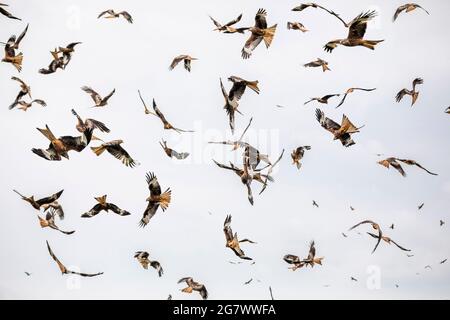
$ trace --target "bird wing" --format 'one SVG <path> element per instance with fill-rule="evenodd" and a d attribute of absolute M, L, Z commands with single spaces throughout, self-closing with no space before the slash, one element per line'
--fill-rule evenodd
<path fill-rule="evenodd" d="M 11 79 L 17 81 L 22 85 L 26 87 L 28 87 L 27 85 L 24 81 L 19 78 L 15 76 L 12 76 Z"/>
<path fill-rule="evenodd" d="M 164 123 L 162 124 L 167 124 L 170 122 L 168 122 L 163 114 L 159 109 L 156 104 L 155 100 L 153 98 L 153 108 L 155 112 L 157 117 L 161 118 L 159 119 Z"/>
<path fill-rule="evenodd" d="M 17 49 L 19 45 L 22 40 L 25 36 L 27 32 L 28 28 L 29 25 L 27 24 L 26 28 L 24 30 L 19 36 L 15 42 L 15 46 Z"/>
<path fill-rule="evenodd" d="M 267 13 L 265 10 L 265 9 L 260 8 L 257 12 L 256 16 L 255 17 L 255 27 L 259 28 L 260 29 L 266 29 L 267 27 L 267 23 L 266 19 Z"/>
<path fill-rule="evenodd" d="M 148 224 L 151 219 L 155 214 L 159 206 L 159 203 L 152 202 L 150 201 L 147 206 L 143 214 L 142 220 L 141 218 L 139 225 L 140 227 L 144 227 Z"/>
<path fill-rule="evenodd" d="M 125 149 L 118 144 L 114 145 L 111 145 L 106 148 L 108 152 L 116 158 L 122 161 L 123 164 L 132 168 L 138 165 L 139 163 L 133 159 Z"/>
<path fill-rule="evenodd" d="M 112 211 L 117 214 L 121 216 L 126 216 L 131 214 L 127 211 L 119 208 L 119 207 L 112 203 L 107 203 L 107 209 Z"/>
<path fill-rule="evenodd" d="M 224 222 L 224 226 L 223 230 L 225 235 L 226 241 L 232 241 L 233 239 L 233 233 L 231 227 L 231 215 L 227 215 L 225 220 Z"/>
<path fill-rule="evenodd" d="M 87 212 L 81 215 L 81 217 L 85 218 L 89 218 L 94 216 L 98 214 L 103 210 L 103 206 L 99 203 L 98 203 Z"/>
<path fill-rule="evenodd" d="M 300 262 L 300 258 L 298 256 L 290 254 L 288 254 L 283 257 L 283 260 L 289 264 L 299 264 Z"/>
<path fill-rule="evenodd" d="M 191 70 L 191 60 L 189 59 L 184 59 L 184 67 L 189 73 Z"/>
<path fill-rule="evenodd" d="M 83 86 L 81 89 L 87 93 L 91 95 L 91 97 L 97 105 L 98 104 L 100 103 L 102 99 L 100 95 L 94 90 L 91 88 L 87 86 Z"/>
<path fill-rule="evenodd" d="M 111 97 L 115 92 L 115 89 L 113 89 L 108 95 L 103 98 L 103 102 L 106 103 Z"/>
<path fill-rule="evenodd" d="M 14 16 L 9 12 L 3 8 L 1 6 L 0 8 L 0 14 L 1 14 L 11 19 L 21 20 L 21 19 Z"/>
<path fill-rule="evenodd" d="M 367 22 L 373 18 L 377 15 L 375 11 L 367 11 L 369 12 L 362 13 L 355 18 L 350 24 L 349 28 L 348 39 L 361 39 L 364 37 L 367 27 Z"/>
<path fill-rule="evenodd" d="M 85 124 L 88 128 L 93 128 L 98 129 L 102 132 L 110 133 L 110 129 L 102 122 L 94 119 L 86 119 Z"/>
<path fill-rule="evenodd" d="M 68 271 L 68 273 L 73 274 L 74 274 L 84 277 L 93 277 L 98 276 L 103 274 L 103 272 L 96 273 L 92 274 L 79 272 L 72 271 Z"/>
<path fill-rule="evenodd" d="M 192 281 L 192 277 L 184 277 L 177 281 L 178 284 L 183 282 Z"/>
<path fill-rule="evenodd" d="M 342 99 L 338 105 L 337 104 L 336 108 L 339 108 L 344 102 L 348 94 L 346 93 L 345 93 Z"/>
<path fill-rule="evenodd" d="M 198 290 L 202 298 L 202 299 L 206 300 L 208 297 L 208 292 L 205 286 L 203 285 L 201 285 Z"/>
<path fill-rule="evenodd" d="M 409 249 L 407 249 L 401 246 L 394 241 L 392 240 L 390 241 L 400 249 L 404 251 L 412 251 Z"/>
<path fill-rule="evenodd" d="M 241 13 L 238 17 L 231 21 L 225 24 L 224 26 L 228 27 L 233 25 L 237 23 L 241 20 L 242 16 L 242 15 Z M 218 27 L 220 27 L 219 25 Z"/>
<path fill-rule="evenodd" d="M 150 264 L 153 268 L 157 270 L 159 277 L 161 277 L 162 276 L 164 272 L 162 266 L 161 268 L 161 264 L 157 261 L 151 261 Z"/>
<path fill-rule="evenodd" d="M 175 57 L 172 62 L 169 68 L 171 70 L 172 70 L 177 66 L 180 61 L 184 60 L 187 56 L 188 55 L 180 55 L 176 57 Z"/>
<path fill-rule="evenodd" d="M 114 15 L 115 14 L 114 10 L 110 9 L 107 10 L 102 12 L 98 15 L 98 19 L 99 18 L 106 14 Z"/>
<path fill-rule="evenodd" d="M 187 158 L 189 155 L 189 153 L 185 152 L 178 153 L 178 152 L 172 149 L 170 149 L 171 151 L 171 155 L 177 159 L 181 160 Z"/>
<path fill-rule="evenodd" d="M 417 91 L 415 90 L 417 85 L 420 85 L 424 83 L 422 82 L 424 82 L 422 78 L 417 78 L 413 80 L 413 91 Z"/>
<path fill-rule="evenodd" d="M 44 107 L 47 106 L 46 102 L 40 99 L 35 99 L 30 102 L 32 103 L 36 103 Z"/>
<path fill-rule="evenodd" d="M 209 16 L 212 21 L 217 28 L 221 28 L 222 26 L 220 23 L 210 16 Z"/>
<path fill-rule="evenodd" d="M 66 267 L 62 264 L 53 252 L 47 240 L 46 242 L 48 250 L 49 253 L 52 258 L 58 265 L 58 266 L 62 273 L 66 273 L 67 271 Z"/>
<path fill-rule="evenodd" d="M 146 175 L 146 179 L 150 193 L 150 195 L 160 195 L 161 193 L 161 188 L 158 181 L 156 175 L 155 177 L 154 173 L 147 173 Z"/>
<path fill-rule="evenodd" d="M 121 15 L 130 23 L 133 23 L 133 19 L 131 15 L 126 11 L 123 11 L 118 14 Z"/>
<path fill-rule="evenodd" d="M 359 128 L 356 127 L 349 119 L 346 115 L 343 115 L 340 129 L 342 132 L 351 133 L 359 132 Z"/>
<path fill-rule="evenodd" d="M 241 170 L 233 166 L 229 166 L 219 163 L 213 159 L 213 162 L 218 166 L 221 168 L 235 171 L 236 172 L 240 172 Z"/>
<path fill-rule="evenodd" d="M 40 206 L 41 206 L 45 204 L 49 204 L 55 201 L 60 197 L 64 190 L 60 190 L 60 191 L 48 197 L 43 198 L 36 201 L 39 205 Z"/>
<path fill-rule="evenodd" d="M 363 224 L 374 224 L 374 222 L 370 220 L 365 220 L 353 226 L 349 229 L 349 231 L 354 229 L 359 226 Z"/>
<path fill-rule="evenodd" d="M 232 101 L 239 101 L 244 93 L 246 88 L 246 84 L 244 81 L 240 81 L 238 82 L 234 82 L 232 87 L 229 93 L 229 99 Z"/>
<path fill-rule="evenodd" d="M 251 55 L 253 50 L 260 44 L 263 39 L 263 37 L 262 36 L 258 36 L 252 33 L 248 40 L 246 42 L 244 46 L 241 51 L 242 57 L 245 59 L 249 58 Z"/>
<path fill-rule="evenodd" d="M 405 10 L 408 6 L 408 4 L 404 4 L 406 5 L 399 6 L 396 10 L 393 17 L 393 21 L 397 21 L 396 20 L 401 12 Z"/>
<path fill-rule="evenodd" d="M 326 117 L 325 116 L 323 111 L 319 109 L 316 109 L 316 118 L 323 128 L 332 133 L 336 132 L 335 131 L 340 129 L 340 125 L 332 120 Z"/>

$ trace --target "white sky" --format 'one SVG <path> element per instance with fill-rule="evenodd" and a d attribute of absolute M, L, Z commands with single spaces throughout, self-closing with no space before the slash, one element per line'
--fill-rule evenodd
<path fill-rule="evenodd" d="M 4 131 L 0 144 L 4 156 L 0 168 L 1 193 L 0 238 L 0 297 L 6 299 L 164 299 L 170 294 L 176 299 L 199 299 L 198 295 L 181 294 L 177 279 L 190 275 L 207 286 L 211 299 L 269 299 L 269 284 L 276 299 L 348 298 L 371 299 L 450 298 L 450 264 L 438 264 L 449 255 L 449 226 L 439 227 L 439 219 L 447 220 L 450 202 L 449 137 L 448 92 L 450 68 L 448 36 L 450 1 L 420 1 L 430 14 L 419 11 L 401 15 L 394 25 L 390 19 L 402 1 L 319 1 L 349 20 L 366 9 L 377 9 L 379 17 L 366 33 L 367 39 L 386 39 L 373 50 L 339 47 L 330 55 L 321 48 L 327 41 L 346 36 L 347 31 L 337 19 L 314 9 L 291 13 L 299 1 L 126 1 L 49 1 L 8 1 L 10 11 L 23 19 L 22 23 L 1 17 L 0 41 L 6 41 L 12 33 L 18 35 L 29 21 L 29 31 L 21 46 L 25 59 L 20 77 L 31 85 L 34 98 L 44 99 L 49 107 L 34 106 L 26 112 L 7 109 L 19 90 L 11 75 L 19 75 L 11 65 L 0 63 L 0 125 Z M 237 136 L 252 116 L 254 121 L 246 139 L 275 159 L 284 147 L 286 151 L 272 185 L 259 197 L 259 186 L 254 183 L 255 205 L 251 207 L 238 177 L 213 165 L 212 160 L 240 162 L 240 152 L 231 153 L 227 147 L 207 145 L 210 139 L 231 138 L 218 82 L 232 75 L 260 81 L 261 95 L 247 91 L 240 103 L 244 116 L 236 115 Z M 56 135 L 76 135 L 75 120 L 69 109 L 75 108 L 81 116 L 102 120 L 112 131 L 107 135 L 97 134 L 107 140 L 124 139 L 124 148 L 142 164 L 134 169 L 127 168 L 107 153 L 98 158 L 89 150 L 70 154 L 70 161 L 48 162 L 31 153 L 33 147 L 47 147 L 47 140 L 34 128 L 49 125 Z M 366 125 L 354 138 L 356 145 L 346 149 L 319 125 L 313 116 L 317 104 L 302 105 L 311 97 L 344 91 L 351 86 L 378 87 L 373 93 L 358 92 L 348 97 L 345 105 L 335 111 L 338 98 L 322 108 L 329 117 L 338 121 L 345 112 L 356 125 Z M 248 36 L 215 34 L 209 15 L 224 23 L 243 13 L 240 25 L 250 26 L 259 7 L 267 9 L 269 25 L 279 23 L 275 38 L 269 51 L 261 44 L 249 60 L 241 60 L 240 51 Z M 15 188 L 27 195 L 46 196 L 64 188 L 61 198 L 67 217 L 58 224 L 63 230 L 77 230 L 71 237 L 40 227 L 34 210 L 11 191 Z M 164 214 L 160 210 L 145 229 L 137 228 L 148 197 L 145 172 L 154 170 L 163 188 L 172 187 L 173 202 Z M 226 213 L 233 215 L 232 229 L 242 236 L 259 242 L 242 246 L 257 264 L 231 265 L 228 261 L 239 261 L 226 246 L 222 228 Z M 375 241 L 364 234 L 368 226 L 356 232 L 345 232 L 350 226 L 368 217 L 380 223 L 386 234 L 413 251 L 412 259 L 392 245 L 381 243 L 374 255 L 370 254 Z M 46 77 L 36 71 L 50 63 L 50 49 L 76 41 L 81 41 L 68 68 Z M 440 176 L 433 177 L 416 168 L 406 167 L 407 179 L 376 164 L 378 153 L 414 159 Z M 282 258 L 287 252 L 305 256 L 311 239 L 316 240 L 317 256 L 324 256 L 323 266 L 291 272 Z M 157 118 L 145 115 L 137 94 L 139 88 L 150 106 L 153 97 L 173 125 L 197 131 L 192 135 L 166 132 Z M 101 214 L 88 220 L 79 217 L 96 203 L 93 197 L 105 194 L 111 202 L 133 213 L 129 217 Z M 44 243 L 48 239 L 56 255 L 66 264 L 86 272 L 106 272 L 102 276 L 89 279 L 61 276 Z M 417 104 L 412 109 L 407 99 L 398 105 L 394 100 L 397 91 L 410 85 L 415 76 L 424 78 Z M 103 94 L 117 88 L 108 108 L 92 110 L 90 97 L 79 88 L 87 84 Z M 132 256 L 137 250 L 145 250 L 164 267 L 165 275 L 159 279 L 155 270 L 144 270 Z M 132 25 L 123 20 L 97 20 L 98 13 L 109 8 L 129 11 L 135 20 Z M 180 66 L 171 72 L 167 69 L 174 56 L 186 53 L 198 58 L 189 74 Z M 191 152 L 191 156 L 182 162 L 169 160 L 157 142 L 163 137 L 175 150 Z M 290 152 L 299 145 L 312 145 L 299 172 L 291 163 Z M 319 57 L 327 60 L 332 71 L 324 73 L 319 69 L 305 69 L 302 65 Z M 304 34 L 286 29 L 286 21 L 300 21 L 311 31 Z M 381 288 L 373 290 L 366 282 L 371 280 L 368 270 L 380 272 Z M 311 207 L 313 198 L 321 205 L 319 209 Z M 248 286 L 241 285 L 251 277 L 255 280 Z M 417 206 L 424 201 L 426 206 L 418 213 Z M 350 275 L 358 278 L 360 282 L 350 282 Z M 24 270 L 34 274 L 26 278 Z M 423 269 L 429 263 L 433 270 Z M 395 230 L 387 229 L 394 222 Z"/>

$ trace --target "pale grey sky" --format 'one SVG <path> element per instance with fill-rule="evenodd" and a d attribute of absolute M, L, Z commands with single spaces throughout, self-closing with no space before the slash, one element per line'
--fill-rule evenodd
<path fill-rule="evenodd" d="M 449 225 L 439 226 L 439 219 L 447 221 L 450 202 L 449 142 L 450 116 L 443 112 L 449 104 L 450 63 L 448 38 L 450 1 L 424 0 L 420 2 L 431 14 L 418 11 L 401 15 L 395 24 L 390 21 L 395 10 L 404 1 L 319 1 L 350 20 L 366 9 L 377 9 L 379 16 L 366 32 L 367 39 L 386 39 L 375 49 L 338 47 L 331 55 L 321 49 L 327 41 L 346 36 L 347 31 L 338 20 L 312 8 L 300 13 L 291 11 L 300 1 L 103 1 L 14 1 L 8 1 L 10 11 L 23 19 L 22 23 L 1 17 L 0 42 L 20 33 L 29 22 L 29 32 L 20 46 L 25 55 L 22 73 L 18 74 L 11 65 L 0 63 L 0 125 L 5 133 L 0 143 L 4 155 L 0 169 L 1 190 L 0 241 L 0 297 L 4 299 L 166 299 L 169 293 L 176 299 L 196 299 L 200 296 L 181 293 L 177 280 L 188 275 L 207 286 L 211 299 L 268 299 L 271 285 L 276 299 L 347 298 L 372 299 L 450 298 L 450 265 L 438 263 L 449 256 Z M 218 169 L 211 160 L 240 162 L 240 151 L 233 153 L 227 147 L 207 145 L 210 139 L 231 138 L 219 85 L 220 76 L 230 88 L 226 78 L 232 74 L 260 82 L 261 93 L 245 92 L 240 109 L 244 115 L 236 117 L 237 137 L 252 116 L 254 121 L 246 139 L 275 159 L 284 147 L 285 155 L 274 175 L 276 181 L 261 196 L 255 195 L 255 206 L 248 204 L 244 187 L 233 173 Z M 107 140 L 124 139 L 124 148 L 142 164 L 134 169 L 127 168 L 107 153 L 98 158 L 89 150 L 70 154 L 70 161 L 48 162 L 31 153 L 31 148 L 48 146 L 44 137 L 35 129 L 48 124 L 56 135 L 77 135 L 72 107 L 82 116 L 102 120 L 112 131 L 107 135 L 97 134 Z M 340 109 L 335 110 L 337 99 L 320 108 L 337 122 L 345 112 L 355 124 L 365 126 L 354 138 L 356 145 L 346 149 L 316 122 L 314 112 L 317 104 L 302 105 L 311 97 L 340 92 L 354 86 L 378 88 L 373 92 L 352 94 Z M 258 7 L 267 9 L 269 25 L 279 23 L 275 38 L 269 51 L 261 44 L 249 60 L 243 60 L 239 53 L 248 36 L 215 33 L 209 15 L 224 23 L 243 13 L 240 25 L 252 25 Z M 61 199 L 67 218 L 58 223 L 63 230 L 77 230 L 71 237 L 40 227 L 34 210 L 11 191 L 15 188 L 25 194 L 45 196 L 64 188 Z M 145 229 L 137 227 L 149 196 L 144 173 L 154 171 L 162 187 L 173 189 L 172 204 L 164 214 L 160 210 Z M 367 217 L 380 223 L 387 234 L 413 252 L 412 259 L 392 245 L 382 243 L 372 256 L 373 240 L 364 234 L 369 228 L 360 229 L 361 235 L 345 230 Z M 232 229 L 242 236 L 259 242 L 242 246 L 255 261 L 256 265 L 227 263 L 238 260 L 226 246 L 222 228 L 226 214 L 233 215 Z M 76 41 L 82 41 L 66 70 L 45 77 L 36 71 L 50 63 L 50 49 Z M 440 176 L 435 177 L 409 166 L 407 179 L 378 165 L 376 153 L 414 159 Z M 33 97 L 46 100 L 48 107 L 34 106 L 26 112 L 7 109 L 18 91 L 18 85 L 9 78 L 16 74 L 31 85 Z M 311 239 L 316 240 L 317 256 L 325 256 L 322 266 L 292 272 L 281 258 L 288 253 L 305 256 Z M 139 88 L 149 105 L 153 96 L 168 119 L 176 126 L 197 131 L 180 135 L 164 131 L 158 119 L 145 115 L 137 94 Z M 103 214 L 88 220 L 79 217 L 96 203 L 93 197 L 107 194 L 110 201 L 133 214 L 127 217 Z M 62 276 L 48 254 L 44 240 L 48 240 L 57 256 L 66 264 L 86 272 L 104 271 L 104 276 L 87 279 Z M 424 78 L 417 104 L 412 108 L 407 100 L 398 104 L 393 100 L 398 90 L 410 87 L 415 76 Z M 91 98 L 79 88 L 86 84 L 105 94 L 115 87 L 116 92 L 105 109 L 91 109 Z M 144 270 L 133 258 L 134 251 L 147 250 L 166 270 L 161 279 L 154 270 Z M 198 58 L 189 74 L 183 69 L 167 70 L 173 56 L 186 53 Z M 157 143 L 162 137 L 177 150 L 192 153 L 185 161 L 171 161 Z M 110 8 L 129 11 L 135 21 L 96 19 L 99 12 Z M 290 153 L 295 147 L 307 144 L 313 149 L 306 153 L 300 172 L 291 164 Z M 302 65 L 319 57 L 327 60 L 332 71 L 324 73 L 319 69 L 306 69 Z M 311 31 L 304 33 L 286 30 L 286 21 L 300 21 Z M 373 290 L 369 282 L 379 273 L 382 287 Z M 321 205 L 318 209 L 311 206 L 313 198 Z M 246 287 L 242 284 L 251 278 L 255 280 Z M 350 275 L 358 278 L 360 282 L 350 282 Z M 424 208 L 419 212 L 416 207 L 424 201 Z M 24 270 L 34 274 L 26 278 Z M 276 103 L 287 107 L 278 110 Z M 254 183 L 254 194 L 260 187 Z M 388 229 L 393 222 L 396 230 Z M 430 263 L 432 270 L 423 269 Z"/>

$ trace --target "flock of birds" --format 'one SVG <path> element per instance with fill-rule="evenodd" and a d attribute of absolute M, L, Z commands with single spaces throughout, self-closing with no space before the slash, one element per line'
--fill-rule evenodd
<path fill-rule="evenodd" d="M 50 161 L 59 161 L 63 158 L 69 159 L 69 151 L 81 152 L 93 141 L 99 141 L 99 145 L 90 148 L 98 157 L 106 151 L 127 166 L 132 168 L 140 164 L 122 146 L 124 140 L 114 140 L 107 142 L 94 135 L 94 132 L 109 133 L 109 129 L 103 122 L 93 119 L 84 119 L 72 108 L 72 113 L 76 118 L 76 130 L 81 134 L 77 136 L 56 136 L 48 126 L 37 129 L 49 142 L 48 148 L 33 148 L 31 152 L 44 159 Z M 283 156 L 284 149 L 275 161 L 255 147 L 244 141 L 244 137 L 252 122 L 252 118 L 238 140 L 213 141 L 209 143 L 233 146 L 232 150 L 243 149 L 241 166 L 231 163 L 223 164 L 213 160 L 219 168 L 234 172 L 240 179 L 246 189 L 248 201 L 253 205 L 254 201 L 252 186 L 253 180 L 261 184 L 260 195 L 273 180 L 271 173 Z M 216 28 L 213 30 L 226 34 L 250 34 L 241 51 L 242 59 L 249 59 L 262 41 L 268 50 L 276 34 L 277 24 L 268 27 L 266 10 L 260 8 L 256 13 L 254 27 L 236 27 L 242 18 L 242 14 L 225 25 L 210 17 Z M 315 3 L 306 3 L 291 9 L 298 12 L 311 8 L 321 9 L 341 21 L 348 32 L 347 38 L 331 40 L 324 45 L 324 50 L 330 53 L 339 46 L 353 47 L 360 46 L 373 50 L 384 40 L 368 40 L 364 38 L 368 22 L 378 15 L 375 11 L 363 12 L 347 23 L 337 13 Z M 22 199 L 30 204 L 34 209 L 46 213 L 43 217 L 38 214 L 39 223 L 42 228 L 48 227 L 69 236 L 76 231 L 62 231 L 56 224 L 57 219 L 64 220 L 64 211 L 59 199 L 63 192 L 61 190 L 52 195 L 36 200 L 34 196 L 25 196 L 14 190 Z M 227 79 L 232 85 L 228 91 L 220 78 L 220 88 L 225 101 L 224 107 L 232 134 L 235 134 L 235 114 L 240 114 L 239 103 L 247 88 L 259 95 L 258 80 L 249 81 L 236 76 L 231 76 Z M 168 210 L 173 192 L 168 188 L 163 192 L 155 173 L 149 172 L 146 176 L 146 181 L 149 191 L 148 204 L 139 223 L 140 227 L 146 227 L 159 208 L 163 211 Z M 334 140 L 339 140 L 344 147 L 348 148 L 356 143 L 352 137 L 365 126 L 357 126 L 344 114 L 340 124 L 325 116 L 324 112 L 317 107 L 316 119 L 323 128 L 332 134 Z M 51 60 L 48 67 L 39 69 L 39 73 L 46 75 L 65 70 L 74 56 L 75 48 L 82 42 L 73 42 L 64 47 L 55 48 L 51 53 Z M 12 35 L 5 44 L 3 62 L 11 64 L 19 73 L 22 69 L 23 53 L 19 51 L 21 43 L 27 35 L 28 24 L 19 36 Z M 41 99 L 32 99 L 30 86 L 17 76 L 12 76 L 12 80 L 18 82 L 20 90 L 9 108 L 26 111 L 35 104 L 45 107 L 46 103 Z M 323 257 L 316 256 L 316 244 L 311 240 L 308 252 L 304 257 L 287 253 L 283 258 L 293 271 L 308 266 L 322 265 Z M 241 248 L 241 243 L 257 244 L 249 239 L 240 240 L 237 233 L 233 233 L 231 226 L 231 215 L 226 215 L 223 227 L 227 248 L 231 249 L 236 256 L 244 260 L 252 260 Z M 91 218 L 103 212 L 112 212 L 120 216 L 127 216 L 131 213 L 108 201 L 106 195 L 94 198 L 98 203 L 81 215 L 82 218 Z M 375 239 L 374 253 L 382 241 L 388 244 L 393 244 L 403 251 L 411 251 L 385 235 L 380 225 L 372 220 L 365 220 L 349 228 L 349 231 L 369 224 L 376 233 L 366 232 L 370 237 Z M 164 130 L 173 130 L 179 134 L 194 131 L 177 128 L 168 121 L 153 99 L 151 108 L 147 105 L 139 90 L 139 98 L 143 105 L 145 114 L 157 117 L 162 122 Z M 402 165 L 416 166 L 431 175 L 437 175 L 424 167 L 414 160 L 390 157 L 377 162 L 382 166 L 395 169 L 403 176 L 407 176 Z M 352 87 L 341 93 L 312 98 L 304 103 L 328 104 L 330 99 L 342 96 L 336 108 L 343 105 L 348 95 L 358 91 L 371 92 L 377 89 Z M 94 103 L 93 107 L 102 108 L 107 107 L 108 103 L 115 93 L 115 89 L 103 96 L 90 87 L 84 85 L 81 89 L 91 97 Z M 150 260 L 150 254 L 145 251 L 137 251 L 134 256 L 144 269 L 151 267 L 157 271 L 159 278 L 164 274 L 161 264 L 155 260 Z M 188 285 L 182 291 L 187 293 L 198 292 L 203 299 L 207 299 L 208 292 L 204 284 L 197 282 L 191 277 L 183 277 L 178 282 Z M 395 100 L 400 103 L 405 96 L 411 96 L 411 107 L 417 102 L 419 95 L 417 87 L 424 83 L 420 77 L 412 81 L 412 89 L 403 89 L 398 92 Z M 77 272 L 67 269 L 55 254 L 47 241 L 48 253 L 57 264 L 62 274 L 74 274 L 86 277 L 100 276 L 103 272 L 93 273 Z M 174 58 L 169 67 L 172 71 L 181 61 L 187 71 L 191 72 L 193 62 L 198 59 L 186 54 L 182 54 Z M 133 24 L 133 17 L 126 11 L 117 12 L 111 9 L 98 14 L 98 18 L 112 19 L 121 17 Z M 292 151 L 291 156 L 294 165 L 300 170 L 305 152 L 311 150 L 311 146 L 299 146 Z M 164 152 L 168 157 L 182 160 L 188 157 L 189 153 L 172 150 L 163 139 L 160 144 Z M 402 12 L 408 13 L 418 8 L 430 14 L 418 4 L 409 3 L 399 7 L 395 12 L 393 22 L 397 19 Z M 322 69 L 324 73 L 331 70 L 325 60 L 319 58 L 303 66 Z M 10 19 L 22 20 L 9 12 L 8 4 L 0 3 L 0 13 Z M 307 29 L 301 22 L 287 22 L 287 29 L 307 32 Z M 315 200 L 312 206 L 319 207 Z M 450 114 L 450 106 L 445 112 Z M 32 274 L 26 271 L 27 277 Z M 441 220 L 439 225 L 446 223 Z M 358 280 L 352 277 L 353 282 Z"/>

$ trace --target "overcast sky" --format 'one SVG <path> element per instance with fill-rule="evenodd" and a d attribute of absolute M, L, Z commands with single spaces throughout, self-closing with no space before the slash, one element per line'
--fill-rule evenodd
<path fill-rule="evenodd" d="M 8 10 L 22 18 L 21 22 L 0 17 L 0 40 L 5 42 L 13 34 L 20 34 L 28 22 L 29 30 L 19 49 L 24 53 L 23 71 L 19 74 L 10 64 L 0 63 L 0 125 L 2 129 L 0 244 L 0 298 L 9 299 L 166 299 L 170 293 L 174 299 L 199 299 L 199 295 L 181 293 L 178 278 L 189 276 L 206 285 L 212 299 L 270 299 L 268 287 L 272 286 L 275 299 L 353 298 L 366 299 L 450 299 L 450 263 L 438 264 L 449 255 L 449 225 L 439 226 L 439 219 L 447 221 L 450 203 L 450 116 L 443 112 L 449 105 L 450 62 L 448 37 L 450 1 L 424 0 L 420 2 L 431 14 L 416 10 L 392 22 L 392 16 L 402 1 L 319 1 L 349 21 L 364 10 L 376 9 L 380 15 L 367 29 L 366 39 L 386 39 L 375 49 L 338 47 L 329 55 L 321 47 L 330 40 L 346 36 L 347 31 L 338 20 L 318 10 L 290 11 L 299 1 L 117 1 L 34 1 L 10 0 Z M 286 153 L 274 175 L 276 181 L 259 197 L 259 186 L 254 182 L 255 205 L 248 204 L 244 185 L 234 173 L 217 168 L 212 161 L 241 163 L 241 151 L 231 152 L 230 147 L 206 144 L 212 139 L 231 139 L 219 82 L 221 77 L 228 91 L 232 84 L 225 79 L 232 74 L 260 82 L 261 94 L 247 91 L 240 102 L 241 115 L 236 115 L 237 137 L 253 116 L 253 123 L 245 139 L 275 160 L 284 148 Z M 70 161 L 49 162 L 32 154 L 31 148 L 47 147 L 48 141 L 36 129 L 48 125 L 57 136 L 78 134 L 70 108 L 75 108 L 81 116 L 102 120 L 112 131 L 108 134 L 96 133 L 105 140 L 124 139 L 123 147 L 142 164 L 131 170 L 107 153 L 98 157 L 88 148 L 81 153 L 70 153 Z M 267 9 L 268 25 L 279 23 L 274 40 L 268 51 L 262 43 L 249 60 L 243 60 L 239 53 L 248 35 L 214 33 L 208 14 L 224 23 L 243 13 L 240 26 L 250 26 L 259 7 Z M 363 130 L 353 136 L 357 144 L 346 149 L 315 121 L 316 102 L 303 106 L 308 98 L 341 92 L 352 86 L 378 89 L 373 92 L 354 92 L 337 111 L 338 98 L 319 108 L 338 123 L 344 113 Z M 37 212 L 13 193 L 12 189 L 41 198 L 64 188 L 60 201 L 66 211 L 65 221 L 56 221 L 63 230 L 77 230 L 70 237 L 39 226 Z M 172 202 L 165 213 L 160 210 L 145 229 L 137 227 L 149 196 L 144 173 L 154 171 L 163 189 L 172 187 Z M 257 263 L 229 264 L 239 260 L 225 245 L 222 220 L 231 213 L 233 231 L 259 244 L 243 244 L 244 251 Z M 36 72 L 50 63 L 50 50 L 77 41 L 81 42 L 66 70 L 46 76 Z M 367 218 L 377 221 L 387 235 L 412 251 L 413 258 L 384 241 L 373 255 L 374 240 L 367 235 L 369 225 L 350 233 L 347 228 Z M 47 101 L 47 108 L 35 105 L 26 112 L 7 109 L 20 89 L 12 77 L 17 75 L 31 85 L 33 97 Z M 281 258 L 288 253 L 307 256 L 309 241 L 316 240 L 317 256 L 324 256 L 323 265 L 292 272 Z M 440 175 L 432 176 L 417 168 L 405 165 L 406 178 L 377 164 L 377 153 L 413 159 Z M 149 106 L 154 97 L 170 123 L 197 132 L 180 134 L 165 131 L 157 118 L 145 114 L 136 90 L 140 89 Z M 94 197 L 108 193 L 108 200 L 133 213 L 126 217 L 103 213 L 89 220 L 79 217 L 96 203 Z M 46 239 L 62 262 L 84 272 L 105 272 L 96 278 L 63 277 L 46 250 Z M 409 87 L 416 76 L 424 79 L 416 105 L 411 108 L 408 96 L 399 104 L 393 99 L 400 89 Z M 161 263 L 166 273 L 159 279 L 155 270 L 144 270 L 132 256 L 143 249 Z M 104 95 L 117 88 L 107 107 L 93 110 L 91 98 L 79 88 L 87 84 Z M 180 66 L 171 72 L 167 69 L 173 57 L 186 53 L 198 58 L 189 74 Z M 184 161 L 168 159 L 157 142 L 164 137 L 172 148 L 192 154 Z M 126 10 L 134 17 L 133 25 L 122 19 L 96 19 L 99 12 L 109 9 Z M 301 170 L 293 166 L 289 154 L 299 145 L 312 145 L 312 149 L 306 153 Z M 319 57 L 327 60 L 332 71 L 324 73 L 319 69 L 306 69 L 302 65 Z M 286 29 L 287 21 L 301 21 L 310 31 L 306 33 Z M 321 207 L 312 207 L 313 198 Z M 424 202 L 421 212 L 416 207 Z M 243 286 L 252 277 L 254 282 Z"/>

